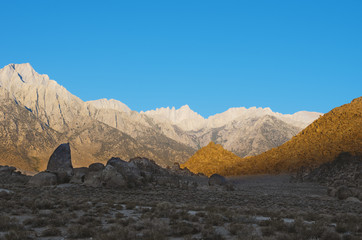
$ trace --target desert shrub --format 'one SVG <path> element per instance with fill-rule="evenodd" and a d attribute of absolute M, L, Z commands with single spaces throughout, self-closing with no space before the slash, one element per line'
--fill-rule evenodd
<path fill-rule="evenodd" d="M 252 235 L 253 229 L 252 225 L 248 225 L 240 223 L 231 223 L 228 226 L 228 228 L 229 232 L 233 235 L 244 236 L 248 236 Z"/>
<path fill-rule="evenodd" d="M 96 230 L 93 226 L 75 224 L 68 227 L 68 237 L 73 238 L 87 238 L 95 236 Z"/>
<path fill-rule="evenodd" d="M 186 235 L 199 233 L 201 230 L 199 225 L 183 221 L 179 222 L 177 222 L 171 226 L 172 230 L 172 235 L 175 236 L 182 236 Z"/>
<path fill-rule="evenodd" d="M 282 231 L 287 231 L 287 227 L 288 228 L 286 224 L 285 224 L 283 220 L 281 220 L 277 219 L 279 220 L 274 220 L 270 221 L 270 227 L 274 229 L 275 231 L 284 232 Z"/>
<path fill-rule="evenodd" d="M 340 222 L 338 224 L 337 222 L 336 229 L 335 227 L 336 232 L 340 233 L 344 233 L 347 232 L 347 227 L 346 225 L 348 224 Z"/>
<path fill-rule="evenodd" d="M 198 212 L 197 211 L 196 216 L 202 218 L 206 216 L 205 212 Z"/>
<path fill-rule="evenodd" d="M 22 228 L 19 224 L 17 220 L 15 218 L 11 218 L 7 216 L 0 216 L 0 231 L 7 231 L 13 229 L 20 229 Z"/>
<path fill-rule="evenodd" d="M 59 214 L 61 215 L 57 215 L 53 218 L 49 219 L 49 224 L 54 227 L 61 227 L 66 225 L 69 221 L 71 219 L 69 214 Z"/>
<path fill-rule="evenodd" d="M 325 231 L 325 228 L 323 224 L 319 222 L 312 224 L 306 228 L 304 235 L 305 236 L 306 236 L 310 239 L 320 239 L 322 235 Z"/>
<path fill-rule="evenodd" d="M 84 216 L 86 215 L 82 216 L 78 219 L 77 223 L 79 224 L 83 224 L 82 225 L 89 223 L 88 224 L 92 223 L 90 224 L 94 224 L 98 225 L 101 224 L 101 220 L 97 218 L 90 216 Z"/>
<path fill-rule="evenodd" d="M 264 220 L 259 222 L 259 226 L 270 226 L 271 224 L 271 220 Z"/>
<path fill-rule="evenodd" d="M 61 231 L 58 228 L 52 227 L 45 229 L 42 233 L 41 235 L 44 237 L 53 236 L 59 236 L 61 235 Z"/>
<path fill-rule="evenodd" d="M 265 227 L 262 227 L 261 230 L 263 236 L 267 236 L 267 237 L 271 236 L 275 234 L 274 229 L 273 229 L 269 226 Z"/>
<path fill-rule="evenodd" d="M 137 204 L 134 202 L 127 202 L 126 205 L 126 209 L 131 210 L 136 208 Z"/>
<path fill-rule="evenodd" d="M 48 219 L 47 219 L 43 217 L 32 217 L 34 218 L 29 218 L 23 221 L 23 224 L 28 225 L 29 225 L 34 228 L 44 227 L 48 225 Z"/>
<path fill-rule="evenodd" d="M 118 239 L 126 240 L 130 240 L 137 239 L 136 234 L 136 232 L 129 228 L 126 228 L 118 226 L 113 226 L 109 229 L 107 229 L 107 230 L 97 234 L 95 238 L 95 240 L 120 240 Z"/>
<path fill-rule="evenodd" d="M 340 240 L 341 238 L 338 233 L 330 231 L 331 230 L 329 230 L 325 231 L 322 235 L 321 240 Z"/>
<path fill-rule="evenodd" d="M 201 232 L 203 239 L 214 240 L 222 240 L 224 239 L 221 235 L 216 233 L 214 228 L 211 226 L 205 226 L 202 230 Z"/>
<path fill-rule="evenodd" d="M 287 232 L 291 233 L 295 233 L 299 234 L 304 233 L 306 228 L 305 227 L 303 220 L 299 218 L 297 218 L 293 223 L 286 225 L 288 226 L 287 228 Z"/>
<path fill-rule="evenodd" d="M 45 198 L 46 199 L 36 199 L 33 206 L 33 209 L 53 209 L 55 204 L 49 199 Z"/>
<path fill-rule="evenodd" d="M 28 239 L 28 233 L 26 231 L 20 230 L 11 230 L 5 234 L 3 238 L 6 240 L 23 240 Z"/>
<path fill-rule="evenodd" d="M 224 224 L 225 222 L 223 216 L 222 216 L 219 214 L 214 213 L 210 212 L 209 212 L 205 218 L 206 225 L 207 224 L 209 224 L 215 226 L 220 226 Z"/>

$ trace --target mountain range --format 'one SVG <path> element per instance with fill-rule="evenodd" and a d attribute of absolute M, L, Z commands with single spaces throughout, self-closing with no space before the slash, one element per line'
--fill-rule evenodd
<path fill-rule="evenodd" d="M 220 146 L 216 147 L 212 144 L 201 149 L 184 164 L 182 166 L 196 173 L 200 172 L 209 175 L 215 173 L 226 175 L 274 174 L 289 172 L 295 172 L 301 168 L 308 169 L 313 169 L 324 163 L 334 161 L 340 154 L 347 153 L 353 156 L 358 156 L 362 154 L 362 96 L 351 102 L 336 108 L 325 114 L 311 124 L 295 136 L 290 140 L 278 147 L 269 150 L 256 156 L 242 158 L 234 156 L 222 157 L 216 160 L 214 156 L 225 156 L 225 150 Z M 216 161 L 217 163 L 217 168 L 214 167 Z"/>
<path fill-rule="evenodd" d="M 207 145 L 212 140 L 241 157 L 255 155 L 282 144 L 290 139 L 322 114 L 313 112 L 298 112 L 292 115 L 275 113 L 269 108 L 232 108 L 223 113 L 217 114 L 206 119 L 192 110 L 186 105 L 179 109 L 171 108 L 161 108 L 144 112 L 133 111 L 126 105 L 120 101 L 103 99 L 85 102 L 72 94 L 62 86 L 44 74 L 38 74 L 29 63 L 24 64 L 9 64 L 0 70 L 0 89 L 1 93 L 0 114 L 0 122 L 2 130 L 0 144 L 0 160 L 2 164 L 10 164 L 25 170 L 38 171 L 44 169 L 47 158 L 54 148 L 62 142 L 70 142 L 75 166 L 85 166 L 95 162 L 104 162 L 114 155 L 125 159 L 137 156 L 147 157 L 153 159 L 162 166 L 171 165 L 175 162 L 183 163 L 200 148 Z"/>

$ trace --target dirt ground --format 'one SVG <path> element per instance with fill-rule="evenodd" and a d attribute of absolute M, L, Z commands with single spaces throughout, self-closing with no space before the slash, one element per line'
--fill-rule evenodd
<path fill-rule="evenodd" d="M 115 189 L 93 188 L 80 185 L 65 184 L 52 187 L 34 188 L 19 184 L 1 184 L 0 188 L 11 192 L 0 191 L 0 239 L 172 239 L 330 239 L 362 239 L 362 202 L 342 201 L 328 196 L 326 187 L 311 183 L 289 183 L 289 175 L 265 176 L 232 177 L 228 180 L 233 183 L 233 189 L 221 187 L 208 187 L 206 179 L 200 179 L 198 186 L 186 189 L 152 186 L 136 189 Z"/>

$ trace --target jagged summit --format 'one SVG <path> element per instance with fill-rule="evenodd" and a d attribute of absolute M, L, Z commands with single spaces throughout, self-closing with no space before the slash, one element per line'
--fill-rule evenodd
<path fill-rule="evenodd" d="M 46 84 L 50 81 L 49 76 L 45 74 L 41 74 L 37 73 L 34 69 L 30 64 L 31 63 L 25 63 L 21 64 L 10 64 L 6 66 L 2 69 L 0 70 L 4 75 L 13 76 L 8 80 L 14 83 L 13 84 L 27 83 L 36 84 Z"/>
<path fill-rule="evenodd" d="M 190 109 L 189 105 L 185 105 L 176 110 L 175 107 L 158 108 L 155 110 L 151 110 L 144 112 L 140 112 L 148 116 L 150 116 L 158 120 L 159 121 L 170 121 L 170 123 L 174 124 L 186 131 L 195 130 L 202 128 L 205 120 L 201 115 L 197 113 Z"/>

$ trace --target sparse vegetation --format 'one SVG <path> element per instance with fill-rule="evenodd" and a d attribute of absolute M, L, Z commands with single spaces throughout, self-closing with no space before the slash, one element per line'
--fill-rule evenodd
<path fill-rule="evenodd" d="M 177 189 L 165 187 L 113 190 L 80 186 L 65 188 L 34 188 L 21 185 L 0 185 L 0 188 L 7 188 L 15 192 L 10 198 L 0 198 L 0 239 L 33 239 L 39 237 L 64 237 L 68 239 L 91 238 L 99 240 L 107 239 L 168 239 L 172 238 L 197 239 L 272 239 L 284 240 L 289 239 L 360 239 L 362 235 L 362 210 L 359 203 L 331 199 L 323 200 L 326 195 L 326 188 L 312 183 L 289 183 L 287 178 L 282 176 L 278 177 L 264 176 L 259 182 L 246 178 L 235 180 L 235 191 L 227 191 L 222 188 L 213 188 L 203 187 L 188 189 Z M 312 192 L 314 198 L 308 198 Z"/>

